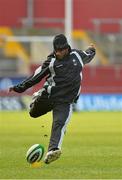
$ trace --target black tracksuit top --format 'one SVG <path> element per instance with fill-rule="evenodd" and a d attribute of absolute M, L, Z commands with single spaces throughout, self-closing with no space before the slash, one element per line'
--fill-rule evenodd
<path fill-rule="evenodd" d="M 35 73 L 31 76 L 18 85 L 14 86 L 15 91 L 20 93 L 40 82 L 46 76 L 46 80 L 43 87 L 45 90 L 49 95 L 48 97 L 53 101 L 56 102 L 64 102 L 70 103 L 75 102 L 78 98 L 80 91 L 81 82 L 82 76 L 82 69 L 84 65 L 85 64 L 89 63 L 93 58 L 95 54 L 95 49 L 93 48 L 89 48 L 85 51 L 83 51 L 74 49 L 70 49 L 69 54 L 62 59 L 61 60 L 57 59 L 56 58 L 54 53 L 50 54 L 47 59 L 43 64 L 43 65 L 36 69 Z"/>

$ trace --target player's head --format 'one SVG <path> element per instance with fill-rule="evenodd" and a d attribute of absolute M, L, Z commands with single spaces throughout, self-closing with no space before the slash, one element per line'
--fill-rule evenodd
<path fill-rule="evenodd" d="M 67 39 L 63 34 L 58 34 L 60 35 L 55 36 L 53 42 L 53 47 L 56 55 L 58 59 L 61 59 L 68 54 L 70 46 L 69 45 Z"/>
<path fill-rule="evenodd" d="M 63 34 L 58 34 L 60 35 L 55 36 L 53 42 L 54 51 L 55 50 L 60 50 L 68 48 L 69 46 L 67 39 Z"/>

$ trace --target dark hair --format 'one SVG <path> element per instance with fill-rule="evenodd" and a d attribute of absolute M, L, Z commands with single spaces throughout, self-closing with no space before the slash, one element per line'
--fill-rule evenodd
<path fill-rule="evenodd" d="M 67 39 L 63 34 L 58 34 L 60 35 L 55 36 L 53 42 L 53 46 L 55 51 L 56 50 L 65 49 L 69 47 L 69 45 Z"/>

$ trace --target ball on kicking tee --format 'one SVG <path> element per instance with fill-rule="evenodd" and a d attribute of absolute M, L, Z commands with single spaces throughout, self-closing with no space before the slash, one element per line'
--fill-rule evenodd
<path fill-rule="evenodd" d="M 40 144 L 35 144 L 31 146 L 28 150 L 26 154 L 26 159 L 28 163 L 32 164 L 36 163 L 34 164 L 38 164 L 38 163 L 42 158 L 44 154 L 44 147 Z"/>

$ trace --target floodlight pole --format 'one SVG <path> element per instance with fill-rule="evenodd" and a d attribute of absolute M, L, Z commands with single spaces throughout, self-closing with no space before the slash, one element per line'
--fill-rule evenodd
<path fill-rule="evenodd" d="M 28 23 L 28 27 L 33 27 L 34 19 L 34 1 L 32 0 L 28 0 L 27 3 L 27 13 Z"/>
<path fill-rule="evenodd" d="M 72 26 L 73 22 L 72 24 L 73 14 L 73 4 L 72 6 L 73 0 L 65 0 L 65 21 L 64 25 L 65 27 L 65 34 L 67 38 L 70 45 L 72 46 Z"/>

